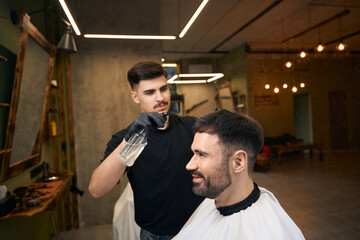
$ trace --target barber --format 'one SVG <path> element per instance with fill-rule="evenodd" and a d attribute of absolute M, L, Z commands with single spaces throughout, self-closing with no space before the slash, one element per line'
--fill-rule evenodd
<path fill-rule="evenodd" d="M 185 166 L 192 156 L 191 145 L 194 135 L 192 129 L 196 118 L 188 116 L 182 117 L 170 113 L 165 118 L 160 114 L 169 112 L 170 102 L 170 92 L 167 80 L 167 74 L 160 64 L 153 62 L 138 62 L 128 72 L 128 80 L 132 89 L 130 93 L 131 97 L 140 107 L 141 113 L 129 127 L 114 134 L 108 143 L 105 151 L 105 155 L 100 165 L 93 172 L 89 186 L 89 191 L 93 197 L 97 198 L 104 195 L 116 186 L 126 172 L 133 191 L 135 211 L 135 220 L 141 229 L 140 236 L 141 240 L 150 239 L 170 239 L 177 234 L 190 216 L 204 198 L 195 195 L 192 191 L 192 177 L 186 170 Z M 147 145 L 131 167 L 126 165 L 118 155 L 133 133 L 137 133 L 140 129 L 145 129 L 147 140 Z"/>

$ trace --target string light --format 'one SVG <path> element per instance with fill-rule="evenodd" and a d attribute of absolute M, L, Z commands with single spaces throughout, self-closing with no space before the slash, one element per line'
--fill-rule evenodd
<path fill-rule="evenodd" d="M 336 47 L 337 50 L 342 51 L 345 49 L 345 46 L 341 41 Z"/>
<path fill-rule="evenodd" d="M 269 83 L 268 85 L 267 83 L 265 86 L 265 89 L 269 89 L 270 87 Z"/>
<path fill-rule="evenodd" d="M 293 93 L 297 92 L 297 88 L 295 86 L 292 88 L 292 92 L 295 92 Z"/>
<path fill-rule="evenodd" d="M 307 55 L 308 54 L 304 51 L 301 51 L 299 55 L 301 58 L 305 58 Z"/>
<path fill-rule="evenodd" d="M 339 51 L 343 51 L 345 49 L 345 45 L 343 43 L 341 39 L 340 42 L 336 47 L 337 50 Z M 341 18 L 339 18 L 339 29 L 340 39 L 342 38 L 342 34 L 341 23 Z"/>
<path fill-rule="evenodd" d="M 305 58 L 307 54 L 303 49 L 304 49 L 303 42 L 303 35 L 301 35 L 301 42 L 302 50 L 299 54 L 299 55 L 301 58 Z"/>
<path fill-rule="evenodd" d="M 305 87 L 305 83 L 300 83 L 300 87 L 303 88 Z"/>
<path fill-rule="evenodd" d="M 325 47 L 321 44 L 321 30 L 319 26 L 319 32 L 318 30 L 319 36 L 319 44 L 316 49 L 318 52 L 322 52 L 323 51 Z"/>
<path fill-rule="evenodd" d="M 275 87 L 274 90 L 275 93 L 279 93 L 279 88 L 277 87 Z"/>
<path fill-rule="evenodd" d="M 319 44 L 316 49 L 318 52 L 322 52 L 323 51 L 325 47 L 321 44 Z"/>
<path fill-rule="evenodd" d="M 292 66 L 292 63 L 289 61 L 288 60 L 285 64 L 286 67 L 289 68 Z"/>
<path fill-rule="evenodd" d="M 289 86 L 285 83 L 283 85 L 284 90 L 285 89 Z"/>

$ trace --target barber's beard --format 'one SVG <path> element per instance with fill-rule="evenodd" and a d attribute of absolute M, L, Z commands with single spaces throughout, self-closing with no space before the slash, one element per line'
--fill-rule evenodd
<path fill-rule="evenodd" d="M 223 163 L 215 170 L 215 174 L 212 175 L 205 178 L 203 174 L 198 171 L 194 171 L 193 174 L 195 174 L 203 178 L 205 180 L 201 183 L 193 183 L 193 187 L 192 189 L 195 194 L 204 197 L 212 199 L 214 199 L 222 193 L 225 189 L 231 185 L 231 179 L 229 171 L 228 161 L 223 161 Z"/>

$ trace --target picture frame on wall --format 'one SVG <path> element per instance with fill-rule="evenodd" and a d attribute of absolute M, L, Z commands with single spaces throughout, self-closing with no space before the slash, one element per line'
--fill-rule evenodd
<path fill-rule="evenodd" d="M 263 105 L 278 105 L 278 95 L 262 95 L 260 96 L 255 96 L 255 104 L 256 106 Z"/>

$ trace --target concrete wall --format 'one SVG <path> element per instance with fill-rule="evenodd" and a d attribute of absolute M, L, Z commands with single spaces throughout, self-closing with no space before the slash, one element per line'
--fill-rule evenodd
<path fill-rule="evenodd" d="M 221 82 L 230 81 L 231 85 L 232 91 L 236 91 L 240 94 L 245 94 L 246 96 L 248 91 L 247 72 L 246 55 L 245 50 L 245 46 L 244 44 L 233 50 L 228 54 L 218 59 L 218 71 L 224 73 L 224 78 L 218 82 L 221 84 Z"/>
<path fill-rule="evenodd" d="M 308 93 L 310 97 L 310 104 L 312 120 L 313 136 L 314 143 L 323 143 L 325 149 L 330 149 L 331 140 L 330 131 L 330 118 L 329 111 L 331 107 L 329 104 L 329 93 L 336 91 L 345 91 L 347 98 L 347 114 L 349 149 L 360 148 L 360 131 L 358 122 L 360 121 L 360 102 L 358 99 L 360 87 L 360 57 L 355 55 L 339 55 L 333 54 L 315 55 L 311 55 L 301 62 L 297 56 L 288 56 L 295 63 L 292 69 L 302 69 L 308 71 L 302 72 L 298 72 L 288 71 L 282 72 L 278 69 L 285 69 L 284 64 L 287 59 L 287 56 L 272 55 L 249 54 L 247 58 L 247 69 L 249 88 L 249 114 L 258 120 L 264 128 L 265 136 L 278 136 L 284 133 L 294 134 L 294 117 L 293 94 L 289 89 L 285 90 L 281 89 L 282 83 L 287 82 L 290 86 L 294 83 L 305 82 L 306 87 L 302 89 L 298 87 L 298 93 Z M 255 105 L 255 96 L 268 95 L 274 94 L 273 90 L 266 90 L 264 87 L 267 81 L 271 86 L 278 85 L 280 88 L 277 105 Z"/>
<path fill-rule="evenodd" d="M 130 97 L 130 86 L 126 78 L 128 69 L 137 62 L 143 60 L 149 60 L 160 61 L 161 55 L 161 42 L 152 40 L 112 40 L 84 39 L 76 39 L 78 53 L 71 56 L 75 133 L 75 146 L 78 181 L 78 187 L 86 192 L 84 196 L 79 198 L 80 227 L 112 223 L 113 209 L 114 205 L 127 181 L 122 181 L 116 188 L 102 198 L 96 199 L 92 198 L 87 190 L 92 171 L 96 168 L 103 156 L 107 143 L 113 134 L 129 125 L 136 117 L 140 110 Z M 104 33 L 101 29 L 108 29 L 109 24 L 113 26 L 112 33 L 125 34 L 160 34 L 160 1 L 143 1 L 137 0 L 114 5 L 101 2 L 79 3 L 82 8 L 77 10 L 80 27 L 87 20 L 85 32 L 90 33 Z M 101 4 L 101 8 L 95 4 Z"/>
<path fill-rule="evenodd" d="M 230 81 L 231 85 L 231 90 L 233 94 L 233 99 L 236 111 L 244 113 L 248 113 L 248 92 L 247 69 L 245 48 L 245 44 L 241 44 L 238 48 L 233 49 L 230 53 L 218 59 L 217 63 L 218 71 L 224 73 L 224 78 L 219 80 L 217 84 L 219 86 Z M 245 102 L 240 101 L 240 95 L 245 95 Z M 244 108 L 236 108 L 240 104 L 244 104 Z"/>
<path fill-rule="evenodd" d="M 20 30 L 19 26 L 13 25 L 10 19 L 2 18 L 1 17 L 0 24 L 0 44 L 1 44 L 10 51 L 17 55 L 18 52 Z M 10 12 L 13 8 L 13 3 L 8 0 L 0 1 L 0 12 L 1 16 L 9 16 L 10 18 Z"/>

